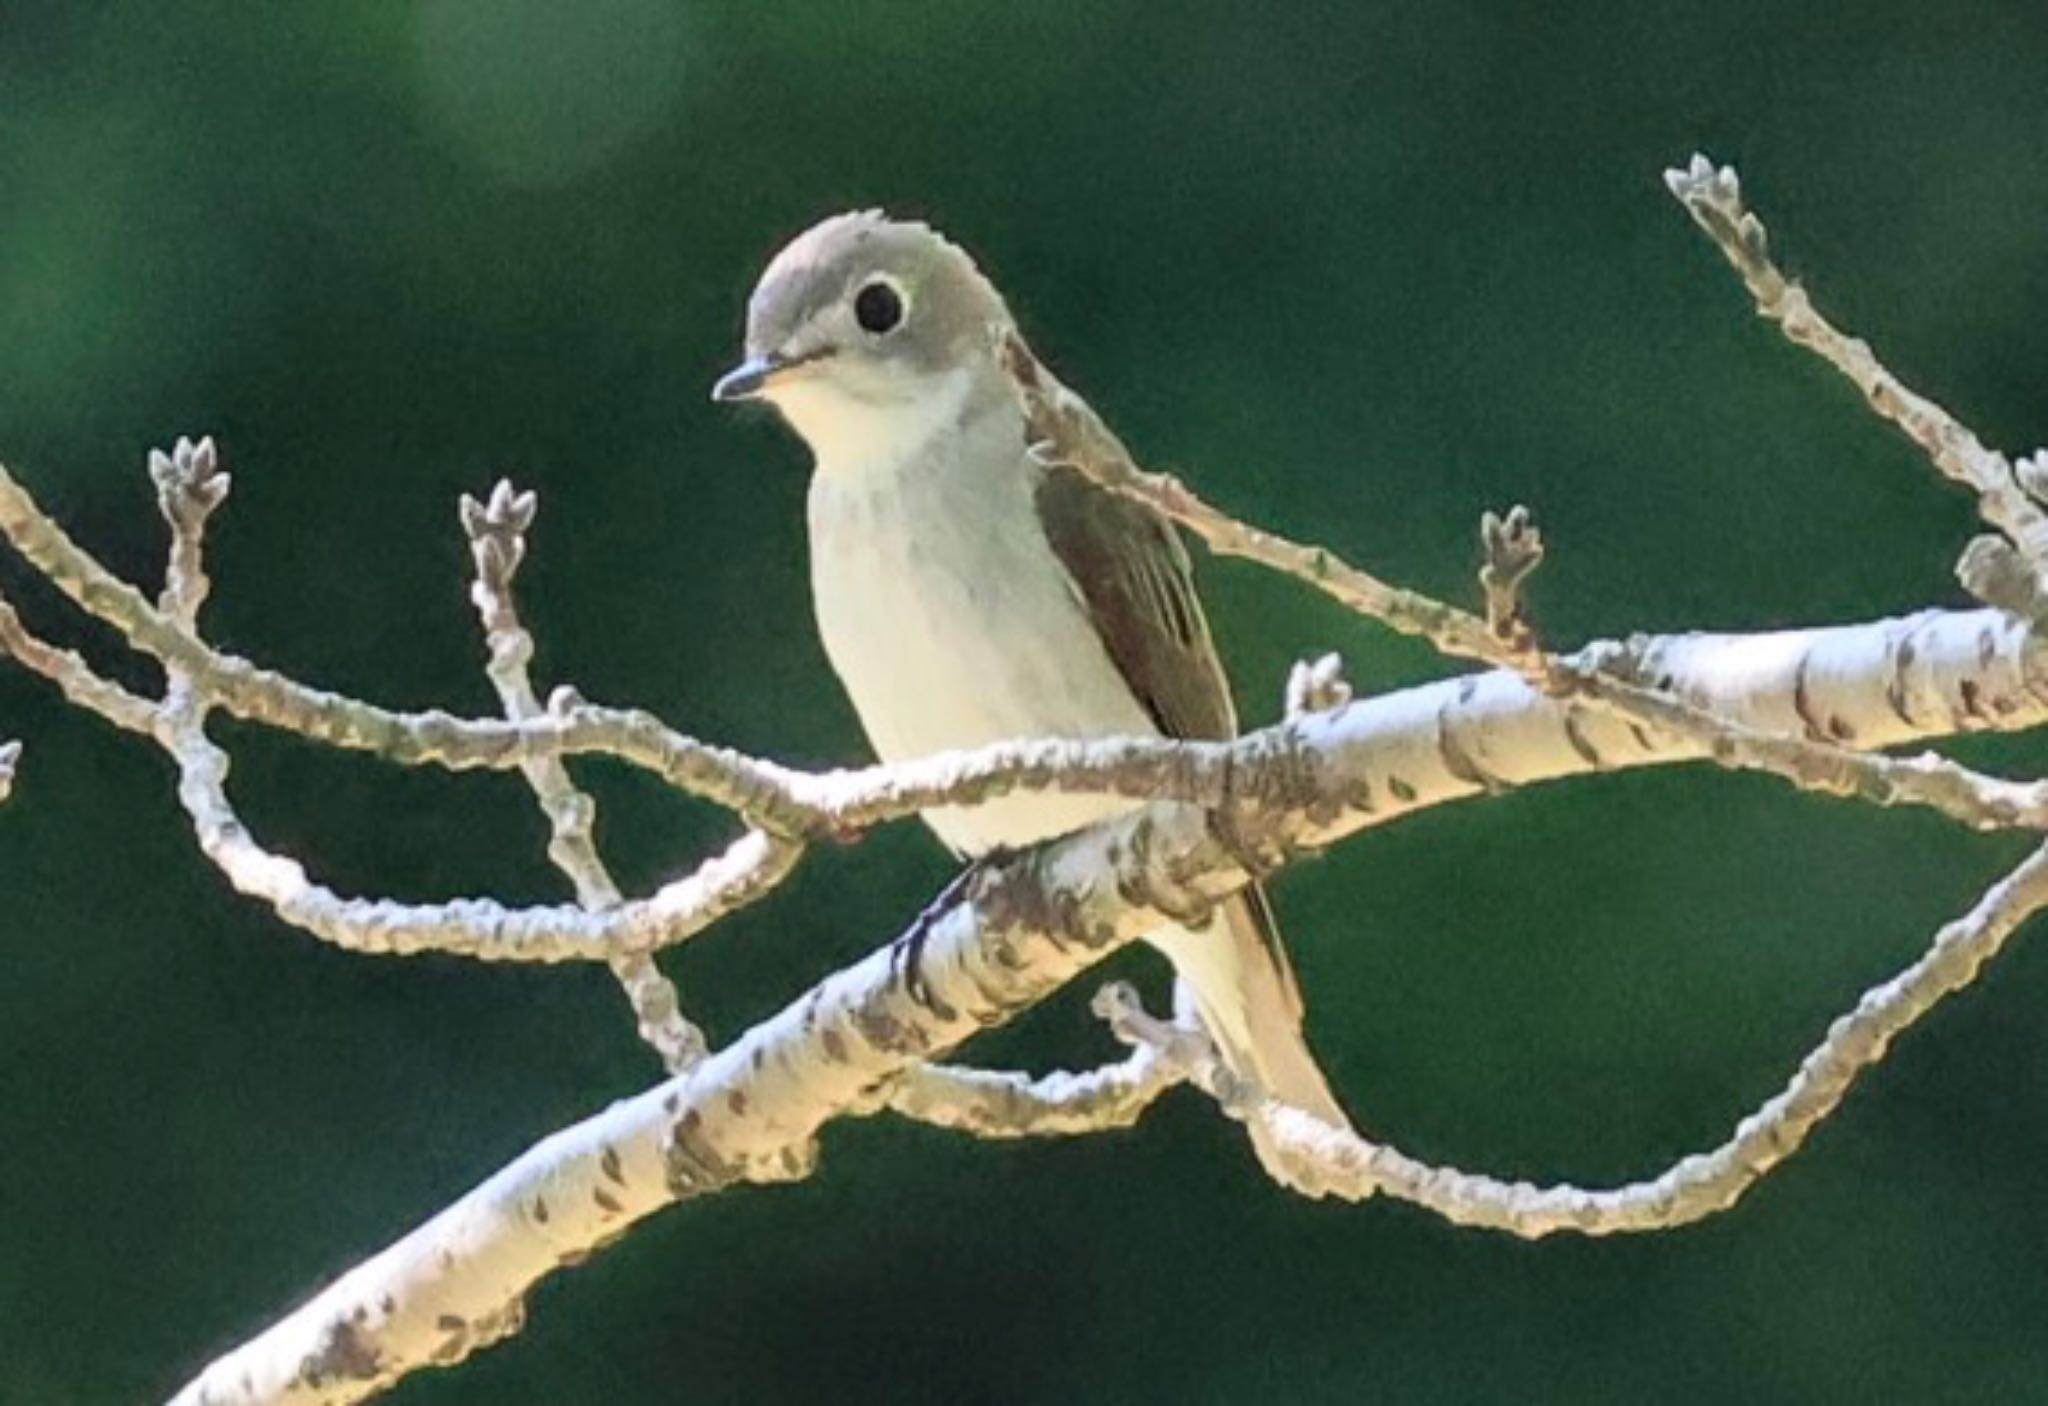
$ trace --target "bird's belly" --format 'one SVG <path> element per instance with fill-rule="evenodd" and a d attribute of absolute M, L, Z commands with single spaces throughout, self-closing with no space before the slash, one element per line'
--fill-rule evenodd
<path fill-rule="evenodd" d="M 1019 738 L 1152 735 L 1156 729 L 1110 660 L 1023 498 L 1003 511 L 940 515 L 898 512 L 900 504 L 886 496 L 845 511 L 813 515 L 813 589 L 823 641 L 878 756 L 888 762 Z M 971 808 L 937 808 L 925 818 L 948 845 L 967 854 L 1032 843 L 1129 809 L 1132 803 L 1114 798 L 1032 793 L 1003 797 Z M 911 531 L 910 519 L 956 524 Z"/>

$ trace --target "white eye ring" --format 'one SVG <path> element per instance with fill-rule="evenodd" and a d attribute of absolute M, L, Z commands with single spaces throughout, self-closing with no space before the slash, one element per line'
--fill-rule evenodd
<path fill-rule="evenodd" d="M 850 303 L 855 323 L 864 332 L 873 337 L 886 336 L 902 325 L 909 315 L 911 300 L 900 281 L 885 273 L 875 273 L 864 279 Z"/>

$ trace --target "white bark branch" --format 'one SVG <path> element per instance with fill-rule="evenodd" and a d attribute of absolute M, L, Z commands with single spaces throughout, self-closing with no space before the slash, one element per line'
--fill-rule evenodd
<path fill-rule="evenodd" d="M 815 1129 L 834 1115 L 870 1108 L 886 1081 L 1031 1005 L 1171 912 L 1186 916 L 1250 878 L 1215 839 L 1201 810 L 1162 802 L 1124 819 L 1008 861 L 979 875 L 970 898 L 938 918 L 928 934 L 923 971 L 930 1003 L 913 1000 L 887 947 L 825 981 L 691 1070 L 539 1143 L 442 1213 L 334 1283 L 261 1335 L 214 1362 L 174 1399 L 179 1403 L 336 1403 L 361 1400 L 424 1365 L 447 1365 L 519 1326 L 526 1290 L 548 1273 L 576 1262 L 656 1208 L 742 1180 L 773 1182 L 805 1175 L 813 1164 Z"/>
<path fill-rule="evenodd" d="M 1003 863 L 932 927 L 924 958 L 930 1005 L 909 997 L 887 948 L 832 977 L 693 1071 L 540 1144 L 455 1205 L 214 1366 L 179 1399 L 190 1402 L 355 1401 L 420 1365 L 454 1360 L 518 1320 L 518 1299 L 532 1283 L 672 1199 L 735 1179 L 780 1180 L 809 1166 L 811 1133 L 830 1116 L 869 1109 L 907 1069 L 1027 1006 L 1168 915 L 1189 920 L 1252 876 L 1247 858 L 1299 853 L 1426 804 L 1593 770 L 1699 758 L 1699 742 L 1656 735 L 1541 694 L 1515 674 L 1493 673 L 1351 704 L 1246 739 L 1265 751 L 1237 764 L 1257 790 L 1236 796 L 1231 825 L 1219 828 L 1201 809 L 1167 802 Z M 1698 636 L 1643 643 L 1628 657 L 1743 718 L 1795 716 L 1794 681 L 1806 679 L 1806 706 L 1841 714 L 1871 744 L 1899 741 L 1938 718 L 1958 719 L 1966 679 L 1985 719 L 2018 724 L 2047 712 L 2030 629 L 1988 610 L 1762 638 Z M 1415 1195 L 1432 1205 L 1458 1205 L 1457 1188 L 1474 1192 L 1469 1217 L 1484 1224 L 1488 1184 L 1417 1173 Z M 1400 1154 L 1379 1150 L 1366 1158 L 1388 1188 L 1402 1183 Z M 1775 1152 L 1744 1175 L 1751 1181 L 1778 1158 Z M 624 1182 L 605 1171 L 608 1147 Z"/>

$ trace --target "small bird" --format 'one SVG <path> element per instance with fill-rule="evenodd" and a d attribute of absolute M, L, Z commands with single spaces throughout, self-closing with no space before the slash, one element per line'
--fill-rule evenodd
<path fill-rule="evenodd" d="M 807 507 L 814 609 L 826 650 L 881 761 L 894 761 L 1019 738 L 1133 736 L 1220 739 L 1236 735 L 1235 712 L 1177 530 L 1154 511 L 1029 454 L 1025 416 L 997 353 L 998 337 L 1015 326 L 1003 299 L 966 253 L 927 226 L 866 211 L 831 216 L 794 239 L 769 262 L 748 302 L 744 360 L 712 388 L 715 401 L 767 400 L 808 444 L 815 460 Z M 1254 886 L 1231 898 L 1201 929 L 1167 925 L 1146 936 L 1174 962 L 1227 1066 L 1271 1095 L 1343 1128 L 1349 1125 L 1302 1036 L 1303 1000 L 1262 890 Z M 953 852 L 971 859 L 1049 839 L 1134 808 L 1130 799 L 1038 793 L 928 811 L 924 819 Z"/>

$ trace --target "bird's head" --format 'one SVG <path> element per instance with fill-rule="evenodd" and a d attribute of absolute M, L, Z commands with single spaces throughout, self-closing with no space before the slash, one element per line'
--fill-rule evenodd
<path fill-rule="evenodd" d="M 770 261 L 749 300 L 744 360 L 713 387 L 713 399 L 724 401 L 763 399 L 774 405 L 822 458 L 859 452 L 862 446 L 929 418 L 944 405 L 956 412 L 978 379 L 996 371 L 992 335 L 1010 319 L 1000 295 L 962 250 L 922 223 L 890 220 L 877 210 L 831 216 L 795 238 Z"/>

